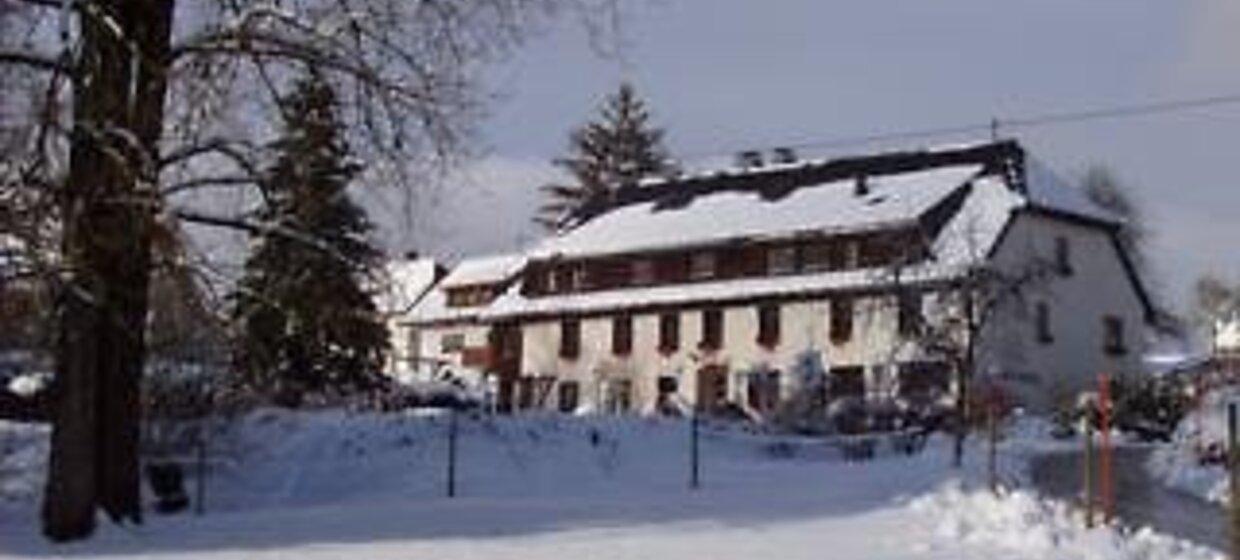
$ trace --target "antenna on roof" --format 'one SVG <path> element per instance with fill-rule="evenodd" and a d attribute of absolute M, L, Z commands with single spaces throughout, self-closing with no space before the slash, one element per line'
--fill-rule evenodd
<path fill-rule="evenodd" d="M 736 157 L 736 165 L 741 168 L 746 169 L 755 169 L 763 167 L 764 163 L 762 153 L 757 150 L 747 150 L 738 153 Z"/>
<path fill-rule="evenodd" d="M 772 162 L 778 164 L 790 164 L 794 163 L 799 159 L 793 148 L 789 147 L 775 147 L 772 152 Z"/>
<path fill-rule="evenodd" d="M 867 175 L 862 174 L 858 174 L 855 179 L 854 188 L 854 196 L 861 197 L 867 196 L 870 192 Z"/>

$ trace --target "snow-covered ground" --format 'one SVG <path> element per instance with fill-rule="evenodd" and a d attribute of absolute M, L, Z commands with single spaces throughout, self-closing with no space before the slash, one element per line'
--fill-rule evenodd
<path fill-rule="evenodd" d="M 1187 415 L 1177 428 L 1171 445 L 1160 447 L 1151 454 L 1147 467 L 1154 476 L 1171 486 L 1213 502 L 1225 504 L 1229 501 L 1228 494 L 1229 490 L 1226 470 L 1221 463 L 1202 464 L 1200 458 L 1203 454 L 1220 453 L 1226 448 L 1227 428 L 1227 403 L 1240 401 L 1240 387 L 1213 391 L 1205 394 L 1199 407 Z"/>
<path fill-rule="evenodd" d="M 0 557 L 76 555 L 135 558 L 495 558 L 539 560 L 553 558 L 879 558 L 891 560 L 981 558 L 1073 559 L 1220 559 L 1219 554 L 1146 531 L 1128 534 L 1112 528 L 1086 530 L 1068 508 L 1019 489 L 996 497 L 980 487 L 985 454 L 971 445 L 964 471 L 949 469 L 950 442 L 936 437 L 919 456 L 902 456 L 884 446 L 873 461 L 851 463 L 818 441 L 753 434 L 728 426 L 709 426 L 702 440 L 702 488 L 689 490 L 688 425 L 685 421 L 604 417 L 529 417 L 461 420 L 457 499 L 444 497 L 447 419 L 441 415 L 351 415 L 339 412 L 301 413 L 267 411 L 253 414 L 214 435 L 206 515 L 153 516 L 143 528 L 119 528 L 107 525 L 89 542 L 57 547 L 42 542 L 35 528 L 38 476 L 19 479 L 36 491 L 18 493 L 0 505 Z M 1047 446 L 1042 425 L 1025 421 L 1012 431 L 1000 454 L 1005 481 L 1021 481 L 1025 456 Z M 0 442 L 24 438 L 23 448 L 39 446 L 39 432 L 0 423 Z M 37 468 L 29 455 L 9 453 L 0 458 L 0 473 Z"/>

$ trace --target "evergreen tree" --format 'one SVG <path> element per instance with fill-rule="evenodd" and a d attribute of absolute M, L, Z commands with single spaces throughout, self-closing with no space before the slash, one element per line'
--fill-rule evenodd
<path fill-rule="evenodd" d="M 296 83 L 286 102 L 283 137 L 273 145 L 279 156 L 267 171 L 262 186 L 265 202 L 256 217 L 269 233 L 257 237 L 236 294 L 234 313 L 242 334 L 237 359 L 243 387 L 285 405 L 296 406 L 309 394 L 325 396 L 367 390 L 376 386 L 388 336 L 369 294 L 362 287 L 365 278 L 379 262 L 380 254 L 366 239 L 372 227 L 361 208 L 352 202 L 345 190 L 359 168 L 351 161 L 337 113 L 337 102 L 329 85 L 313 72 Z"/>
<path fill-rule="evenodd" d="M 551 184 L 541 187 L 550 200 L 541 207 L 536 222 L 554 231 L 566 226 L 571 214 L 589 202 L 608 197 L 618 188 L 635 185 L 642 179 L 671 170 L 668 154 L 663 144 L 664 131 L 650 125 L 650 112 L 631 84 L 622 82 L 617 93 L 607 98 L 597 118 L 570 133 L 570 154 L 553 162 L 558 166 L 568 171 L 576 182 L 569 184 Z"/>

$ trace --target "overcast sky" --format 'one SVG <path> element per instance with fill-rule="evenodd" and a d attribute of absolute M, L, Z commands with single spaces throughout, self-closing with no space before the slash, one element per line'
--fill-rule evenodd
<path fill-rule="evenodd" d="M 626 0 L 625 45 L 621 59 L 602 57 L 590 49 L 583 30 L 567 21 L 543 34 L 495 71 L 491 81 L 500 95 L 481 131 L 488 155 L 459 173 L 434 197 L 421 197 L 413 224 L 382 214 L 392 246 L 415 247 L 451 260 L 462 255 L 513 249 L 536 238 L 528 218 L 538 202 L 537 186 L 556 176 L 548 161 L 565 150 L 567 131 L 589 117 L 600 99 L 623 79 L 631 79 L 650 103 L 675 155 L 694 162 L 746 148 L 761 148 L 872 134 L 985 122 L 989 120 L 1240 93 L 1240 3 L 1235 0 L 859 0 L 852 2 L 812 0 Z M 1240 183 L 1234 170 L 1240 157 L 1240 104 L 1174 114 L 1000 131 L 1018 137 L 1041 159 L 1067 176 L 1094 162 L 1111 166 L 1132 188 L 1149 215 L 1158 285 L 1178 304 L 1197 275 L 1208 270 L 1240 278 Z M 946 137 L 842 148 L 799 150 L 807 157 L 967 140 L 971 137 Z"/>

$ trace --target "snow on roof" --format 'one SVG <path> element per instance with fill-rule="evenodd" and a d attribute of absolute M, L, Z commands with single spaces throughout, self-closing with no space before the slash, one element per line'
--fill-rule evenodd
<path fill-rule="evenodd" d="M 490 307 L 474 314 L 481 319 L 496 319 L 509 316 L 569 313 L 583 313 L 626 308 L 689 304 L 708 301 L 714 303 L 758 297 L 777 297 L 822 292 L 867 289 L 893 283 L 896 279 L 888 268 L 871 268 L 827 273 L 809 273 L 783 276 L 747 278 L 578 293 L 528 298 L 521 295 L 519 288 L 515 286 L 499 298 Z M 935 264 L 910 267 L 900 272 L 899 282 L 906 285 L 933 282 L 958 277 L 960 270 L 955 267 Z"/>
<path fill-rule="evenodd" d="M 431 258 L 393 260 L 387 263 L 384 272 L 386 285 L 381 288 L 375 297 L 376 305 L 382 313 L 398 313 L 410 310 L 427 292 L 433 285 L 436 280 L 437 263 Z"/>
<path fill-rule="evenodd" d="M 505 254 L 500 255 L 470 258 L 459 263 L 452 269 L 444 280 L 442 286 L 447 287 L 497 283 L 503 282 L 517 274 L 525 264 L 525 257 L 520 254 Z"/>
<path fill-rule="evenodd" d="M 772 237 L 807 231 L 856 231 L 881 228 L 912 221 L 945 196 L 981 172 L 982 165 L 971 164 L 942 167 L 914 172 L 866 177 L 869 195 L 854 195 L 855 178 L 796 188 L 785 196 L 769 201 L 758 191 L 723 191 L 696 196 L 683 206 L 662 208 L 659 201 L 643 202 L 617 208 L 560 235 L 549 238 L 532 251 L 531 258 L 610 254 L 721 242 L 729 239 Z"/>
<path fill-rule="evenodd" d="M 464 321 L 477 319 L 488 306 L 473 306 L 451 307 L 447 305 L 447 295 L 445 288 L 493 284 L 499 284 L 514 277 L 520 272 L 526 261 L 524 256 L 517 254 L 507 254 L 472 258 L 463 261 L 453 268 L 443 280 L 414 306 L 406 316 L 407 320 L 414 323 L 446 321 Z"/>
<path fill-rule="evenodd" d="M 1028 202 L 1031 206 L 1064 213 L 1079 217 L 1115 224 L 1123 223 L 1123 219 L 1093 202 L 1084 190 L 1063 180 L 1047 166 L 1036 158 L 1027 155 L 1025 159 L 1025 173 Z"/>
<path fill-rule="evenodd" d="M 1214 346 L 1218 351 L 1225 352 L 1240 352 L 1240 316 L 1232 316 L 1228 321 L 1216 321 Z"/>
<path fill-rule="evenodd" d="M 1012 211 L 1025 205 L 1026 201 L 1020 194 L 1009 188 L 998 176 L 984 176 L 974 181 L 970 193 L 959 210 L 946 225 L 934 241 L 930 251 L 939 263 L 976 264 L 988 256 L 1010 218 Z"/>

